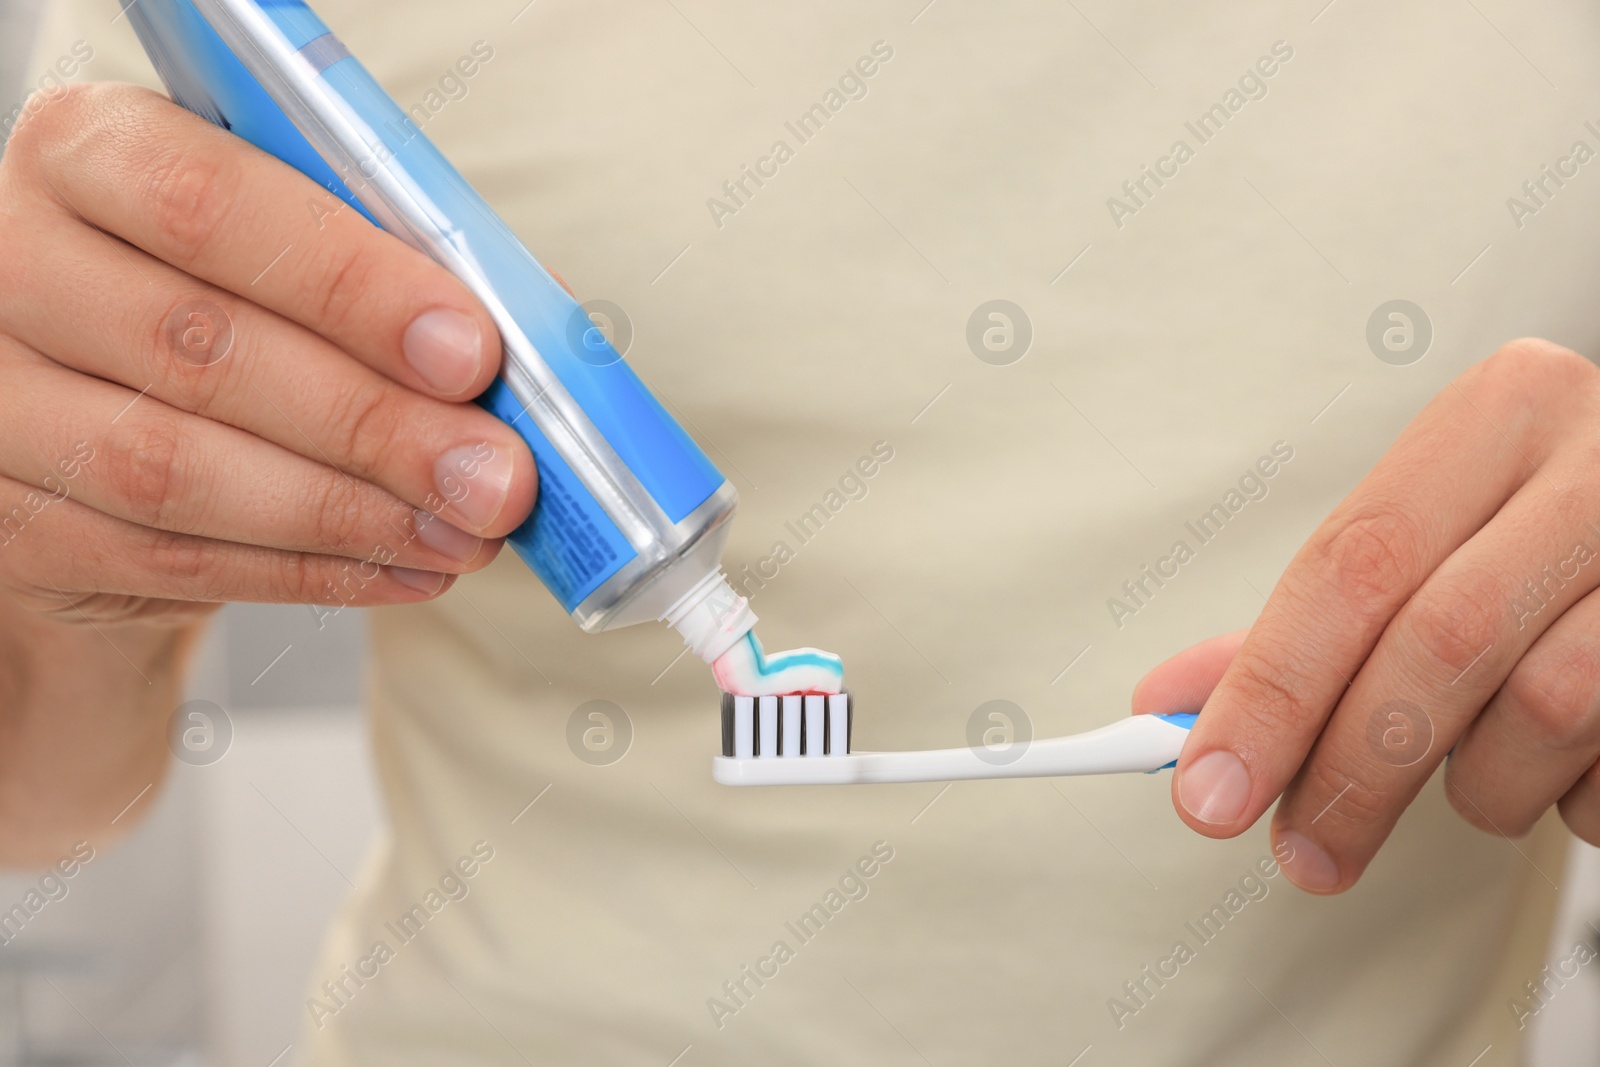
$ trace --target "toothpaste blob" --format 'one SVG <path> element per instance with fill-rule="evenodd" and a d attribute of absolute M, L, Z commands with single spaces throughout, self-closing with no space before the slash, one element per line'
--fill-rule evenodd
<path fill-rule="evenodd" d="M 800 648 L 767 656 L 754 632 L 750 631 L 711 664 L 714 677 L 720 689 L 729 694 L 753 697 L 786 694 L 839 694 L 843 688 L 842 660 L 834 654 L 812 648 Z"/>

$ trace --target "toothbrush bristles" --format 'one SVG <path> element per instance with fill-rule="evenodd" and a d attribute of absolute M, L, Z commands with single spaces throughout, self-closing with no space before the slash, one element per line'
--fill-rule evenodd
<path fill-rule="evenodd" d="M 723 693 L 722 698 L 722 754 L 731 758 L 819 757 L 849 754 L 852 713 L 850 695 L 846 692 L 832 695 L 794 694 L 754 697 Z"/>

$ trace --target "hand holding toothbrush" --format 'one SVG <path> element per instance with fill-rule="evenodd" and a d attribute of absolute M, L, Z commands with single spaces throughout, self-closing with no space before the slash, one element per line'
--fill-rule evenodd
<path fill-rule="evenodd" d="M 1553 805 L 1577 836 L 1600 845 L 1600 593 L 1600 371 L 1586 359 L 1544 341 L 1518 341 L 1469 370 L 1436 397 L 1294 557 L 1251 630 L 1203 642 L 1156 668 L 1135 690 L 1135 711 L 1201 710 L 1172 782 L 1174 805 L 1194 830 L 1219 839 L 1244 832 L 1277 800 L 1273 839 L 1294 849 L 1283 869 L 1296 884 L 1315 893 L 1338 893 L 1356 883 L 1404 810 L 1448 756 L 1444 784 L 1449 800 L 1466 821 L 1495 835 L 1523 835 Z"/>

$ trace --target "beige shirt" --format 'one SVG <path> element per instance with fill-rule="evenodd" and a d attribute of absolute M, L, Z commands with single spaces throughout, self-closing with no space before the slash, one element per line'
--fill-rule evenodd
<path fill-rule="evenodd" d="M 1597 176 L 1585 165 L 1532 214 L 1507 204 L 1580 139 L 1600 147 L 1582 104 L 1600 85 L 1594 5 L 1555 0 L 1530 19 L 1501 6 L 1103 3 L 564 3 L 323 0 L 322 15 L 525 239 L 581 295 L 624 307 L 635 335 L 628 356 L 741 492 L 727 568 L 750 591 L 770 648 L 812 643 L 844 655 L 862 749 L 960 745 L 975 708 L 999 698 L 1023 707 L 1039 737 L 1087 729 L 1125 714 L 1133 681 L 1179 647 L 1248 624 L 1294 550 L 1435 391 L 1508 338 L 1533 333 L 1593 351 Z M 1430 783 L 1356 890 L 1335 899 L 1308 898 L 1258 866 L 1269 854 L 1265 822 L 1230 843 L 1198 838 L 1172 814 L 1167 776 L 736 792 L 709 780 L 720 731 L 712 681 L 664 627 L 585 636 L 510 553 L 432 606 L 375 613 L 373 731 L 392 827 L 331 937 L 311 995 L 331 980 L 352 991 L 308 1029 L 312 1064 L 604 1063 L 609 1064 L 1434 1064 L 1494 1067 L 1520 1058 L 1511 1000 L 1539 970 L 1564 835 L 1553 819 L 1518 847 L 1468 828 Z M 1368 318 L 1393 298 L 1421 305 L 1434 335 L 1421 361 L 1395 366 L 1368 348 Z M 623 757 L 597 766 L 568 744 L 574 710 L 595 699 L 621 707 L 632 733 Z M 103 3 L 72 2 L 97 52 L 87 77 L 151 77 L 122 20 L 107 29 Z M 968 319 L 997 298 L 1024 309 L 1032 339 L 1021 359 L 1019 320 Z M 843 477 L 876 447 L 893 451 L 860 493 Z M 1293 450 L 1260 491 L 1240 480 L 1275 447 Z M 1209 539 L 1187 527 L 1221 502 L 1232 517 Z M 449 72 L 480 41 L 494 52 L 469 80 Z M 819 502 L 831 517 L 804 541 L 790 525 Z M 1130 597 L 1147 564 L 1177 573 Z M 379 970 L 358 987 L 343 968 Z"/>

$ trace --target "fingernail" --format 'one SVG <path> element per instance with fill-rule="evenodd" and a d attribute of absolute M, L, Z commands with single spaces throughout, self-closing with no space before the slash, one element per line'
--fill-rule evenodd
<path fill-rule="evenodd" d="M 1217 750 L 1200 757 L 1182 771 L 1178 786 L 1179 800 L 1186 811 L 1195 818 L 1208 824 L 1221 825 L 1233 822 L 1241 816 L 1249 799 L 1251 788 L 1249 776 L 1242 761 L 1230 751 Z"/>
<path fill-rule="evenodd" d="M 1337 888 L 1340 882 L 1339 869 L 1326 852 L 1303 835 L 1294 831 L 1282 831 L 1276 835 L 1278 843 L 1274 849 L 1281 867 L 1294 884 L 1307 891 L 1325 893 Z"/>
<path fill-rule="evenodd" d="M 482 363 L 482 336 L 477 323 L 471 318 L 455 310 L 440 308 L 424 312 L 410 323 L 403 337 L 403 353 L 408 363 L 430 386 L 447 395 L 453 395 L 467 388 L 478 374 Z"/>
<path fill-rule="evenodd" d="M 418 540 L 431 549 L 453 560 L 464 563 L 469 562 L 477 556 L 483 544 L 483 539 L 460 529 L 422 509 L 416 509 L 413 518 Z"/>
<path fill-rule="evenodd" d="M 396 566 L 389 566 L 388 571 L 401 584 L 422 594 L 432 596 L 442 589 L 446 576 L 441 573 Z"/>
<path fill-rule="evenodd" d="M 481 442 L 453 448 L 440 457 L 435 466 L 435 485 L 440 494 L 469 525 L 485 529 L 495 520 L 505 505 L 514 471 L 514 460 L 509 450 Z"/>

